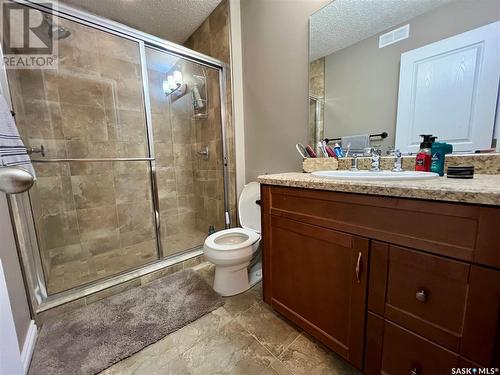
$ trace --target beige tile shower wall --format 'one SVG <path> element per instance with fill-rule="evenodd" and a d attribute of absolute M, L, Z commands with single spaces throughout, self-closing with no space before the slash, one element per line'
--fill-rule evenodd
<path fill-rule="evenodd" d="M 17 125 L 26 144 L 33 147 L 45 146 L 48 158 L 89 158 L 146 157 L 146 137 L 139 50 L 136 43 L 67 21 L 61 20 L 61 24 L 72 32 L 70 37 L 59 42 L 60 58 L 58 70 L 37 71 L 33 70 L 8 71 Z M 147 162 L 71 163 L 35 163 L 38 180 L 30 193 L 42 260 L 49 291 L 53 293 L 105 277 L 141 265 L 156 258 L 156 250 L 149 179 L 149 166 Z"/>
<path fill-rule="evenodd" d="M 187 47 L 218 59 L 226 63 L 228 67 L 226 84 L 227 92 L 226 98 L 227 104 L 227 122 L 225 130 L 226 135 L 229 173 L 229 196 L 231 219 L 233 226 L 237 226 L 236 203 L 236 176 L 234 138 L 234 128 L 232 118 L 232 92 L 230 58 L 229 1 L 223 0 L 202 24 L 187 40 L 184 44 Z M 198 227 L 206 229 L 208 224 L 211 223 L 215 211 L 220 212 L 223 206 L 223 198 L 221 194 L 224 182 L 220 179 L 222 167 L 222 160 L 217 160 L 216 164 L 204 164 L 200 161 L 198 165 L 197 184 L 197 208 L 206 214 L 206 218 L 201 216 L 197 220 Z M 220 122 L 219 115 L 220 111 L 218 78 L 216 72 L 210 71 L 209 88 L 209 119 L 198 127 L 197 138 L 198 143 L 205 143 L 207 138 L 220 133 Z M 220 135 L 218 139 L 214 137 L 210 147 L 222 147 Z M 224 223 L 219 220 L 215 223 L 218 229 L 223 229 Z"/>
<path fill-rule="evenodd" d="M 324 97 L 325 93 L 325 58 L 323 57 L 313 61 L 309 65 L 309 91 L 310 95 L 313 95 L 317 97 Z"/>
<path fill-rule="evenodd" d="M 323 100 L 325 93 L 325 58 L 323 57 L 314 61 L 309 64 L 309 95 L 314 97 L 318 100 Z M 323 128 L 324 106 L 323 101 L 321 101 L 321 108 L 318 119 L 317 115 L 316 106 L 317 101 L 309 99 L 309 113 L 308 130 L 309 128 L 308 142 L 313 145 L 315 145 L 321 140 L 325 138 Z"/>

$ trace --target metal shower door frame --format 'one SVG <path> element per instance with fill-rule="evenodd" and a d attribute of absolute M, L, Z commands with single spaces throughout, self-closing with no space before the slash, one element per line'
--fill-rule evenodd
<path fill-rule="evenodd" d="M 228 125 L 226 92 L 227 66 L 224 62 L 146 33 L 51 0 L 44 2 L 56 5 L 51 8 L 32 0 L 9 0 L 28 7 L 52 14 L 59 17 L 136 42 L 139 48 L 148 149 L 148 156 L 143 158 L 61 159 L 45 159 L 38 162 L 67 162 L 133 161 L 149 161 L 153 210 L 158 259 L 143 266 L 64 291 L 48 295 L 40 254 L 29 194 L 8 197 L 9 209 L 15 235 L 17 248 L 32 313 L 35 314 L 133 279 L 202 254 L 202 248 L 191 249 L 165 258 L 161 238 L 161 230 L 156 163 L 154 155 L 154 141 L 146 55 L 146 46 L 219 71 L 219 89 L 221 112 L 221 123 L 224 193 L 224 214 L 226 218 L 226 227 L 230 227 L 229 214 L 229 181 L 226 130 Z M 4 65 L 0 69 L 0 84 L 9 104 L 11 104 L 9 86 Z M 3 52 L 0 45 L 0 57 L 3 61 Z"/>

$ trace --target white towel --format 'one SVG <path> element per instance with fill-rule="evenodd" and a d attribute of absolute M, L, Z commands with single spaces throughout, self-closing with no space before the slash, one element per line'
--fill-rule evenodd
<path fill-rule="evenodd" d="M 0 166 L 13 166 L 25 169 L 35 177 L 35 172 L 26 148 L 23 143 L 20 137 L 13 117 L 10 109 L 4 97 L 0 94 Z"/>
<path fill-rule="evenodd" d="M 365 134 L 361 135 L 343 136 L 341 139 L 343 149 L 347 149 L 347 148 L 350 143 L 350 153 L 354 152 L 355 153 L 359 153 L 363 152 L 365 148 L 370 147 L 370 139 L 368 134 Z"/>

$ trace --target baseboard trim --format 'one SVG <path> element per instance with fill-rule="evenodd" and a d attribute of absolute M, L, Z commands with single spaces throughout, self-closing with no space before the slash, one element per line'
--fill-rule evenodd
<path fill-rule="evenodd" d="M 35 320 L 31 320 L 30 325 L 27 332 L 24 344 L 22 349 L 21 356 L 21 360 L 23 368 L 25 374 L 28 374 L 30 364 L 35 347 L 37 337 L 38 333 L 37 327 L 34 321 Z"/>

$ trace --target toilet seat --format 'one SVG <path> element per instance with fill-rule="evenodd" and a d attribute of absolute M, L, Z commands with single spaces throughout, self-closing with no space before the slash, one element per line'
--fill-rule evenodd
<path fill-rule="evenodd" d="M 231 228 L 214 233 L 208 237 L 205 241 L 205 246 L 213 250 L 218 251 L 223 251 L 238 250 L 246 247 L 251 246 L 260 239 L 260 235 L 256 232 L 252 230 L 243 228 Z M 239 235 L 245 238 L 241 242 L 235 243 L 231 243 L 225 244 L 219 242 L 225 237 L 236 236 Z"/>

